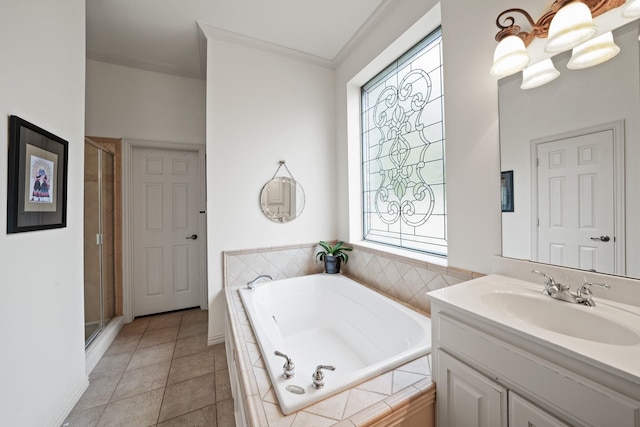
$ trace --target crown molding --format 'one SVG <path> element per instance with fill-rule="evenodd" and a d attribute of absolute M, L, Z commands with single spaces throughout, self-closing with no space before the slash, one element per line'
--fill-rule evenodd
<path fill-rule="evenodd" d="M 221 41 L 225 41 L 261 50 L 280 55 L 307 62 L 327 68 L 333 69 L 333 63 L 331 60 L 315 55 L 280 45 L 226 30 L 201 22 L 197 22 L 207 39 L 212 39 Z"/>
<path fill-rule="evenodd" d="M 88 59 L 129 67 L 136 68 L 144 70 L 158 72 L 188 78 L 201 79 L 205 79 L 206 74 L 203 69 L 197 70 L 183 68 L 168 64 L 154 61 L 114 54 L 96 49 L 87 48 L 86 57 Z"/>
<path fill-rule="evenodd" d="M 335 68 L 345 60 L 378 22 L 387 14 L 398 1 L 399 0 L 384 0 L 358 29 L 354 34 L 338 53 L 332 61 L 333 67 Z"/>

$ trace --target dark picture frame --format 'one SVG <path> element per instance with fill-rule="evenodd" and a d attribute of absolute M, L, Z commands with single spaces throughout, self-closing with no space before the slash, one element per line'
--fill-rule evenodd
<path fill-rule="evenodd" d="M 17 116 L 9 116 L 8 178 L 7 205 L 7 234 L 66 227 L 67 211 L 67 188 L 68 142 L 61 138 Z"/>
<path fill-rule="evenodd" d="M 513 171 L 502 171 L 501 174 L 501 202 L 502 212 L 514 212 L 514 198 L 513 175 Z"/>

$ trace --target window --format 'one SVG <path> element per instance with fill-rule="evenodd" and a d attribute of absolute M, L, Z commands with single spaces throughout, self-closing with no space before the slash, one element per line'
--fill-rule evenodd
<path fill-rule="evenodd" d="M 447 253 L 445 186 L 445 154 L 442 47 L 442 31 L 438 28 L 361 88 L 362 169 L 363 175 L 363 239 L 370 241 L 443 256 Z"/>

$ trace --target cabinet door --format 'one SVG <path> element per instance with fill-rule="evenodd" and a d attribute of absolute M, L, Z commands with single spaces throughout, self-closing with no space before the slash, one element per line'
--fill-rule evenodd
<path fill-rule="evenodd" d="M 441 350 L 438 350 L 439 361 L 436 381 L 438 393 L 437 401 L 438 423 L 439 427 L 507 427 L 507 390 L 503 387 Z"/>
<path fill-rule="evenodd" d="M 508 391 L 509 405 L 509 427 L 571 427 L 559 420 L 539 407 L 528 401 L 514 392 Z"/>

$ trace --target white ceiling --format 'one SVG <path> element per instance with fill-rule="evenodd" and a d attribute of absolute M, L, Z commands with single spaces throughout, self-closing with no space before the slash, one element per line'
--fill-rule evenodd
<path fill-rule="evenodd" d="M 241 42 L 253 41 L 263 46 L 269 45 L 280 50 L 284 48 L 330 66 L 334 65 L 351 43 L 363 36 L 367 28 L 389 9 L 396 0 L 86 0 L 87 25 L 87 58 L 196 78 L 204 78 L 205 56 L 201 54 L 203 39 L 197 23 L 205 24 L 218 32 Z"/>

